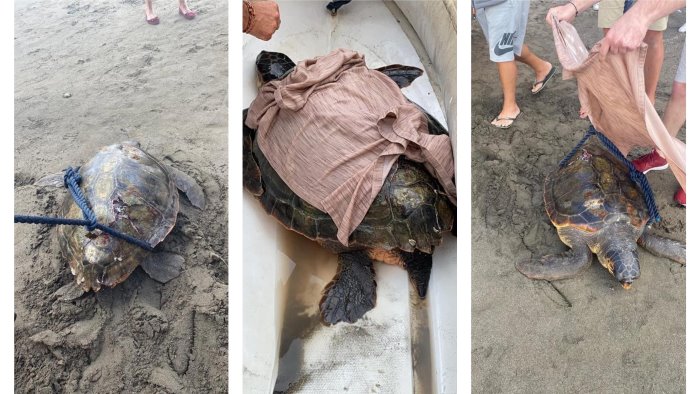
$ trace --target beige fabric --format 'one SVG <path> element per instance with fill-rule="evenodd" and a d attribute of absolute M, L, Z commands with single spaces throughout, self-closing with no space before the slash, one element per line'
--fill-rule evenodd
<path fill-rule="evenodd" d="M 598 19 L 598 28 L 611 28 L 614 23 L 623 15 L 624 5 L 625 0 L 602 0 L 599 2 Z M 648 30 L 659 31 L 664 31 L 667 29 L 668 15 L 657 20 L 649 26 Z"/>
<path fill-rule="evenodd" d="M 364 56 L 350 50 L 338 49 L 327 55 L 300 62 L 288 76 L 280 80 L 267 83 L 250 106 L 246 123 L 250 127 L 258 130 L 257 139 L 260 148 L 273 167 L 294 192 L 306 201 L 330 215 L 338 227 L 337 238 L 346 246 L 349 236 L 362 220 L 381 187 L 391 167 L 401 154 L 412 160 L 425 163 L 427 167 L 439 180 L 452 200 L 456 204 L 456 188 L 452 181 L 454 173 L 453 158 L 449 135 L 434 136 L 427 133 L 427 125 L 424 113 L 404 97 L 400 89 L 390 78 L 379 72 L 366 68 Z"/>
<path fill-rule="evenodd" d="M 553 29 L 555 45 L 559 59 L 564 69 L 563 74 L 564 79 L 577 77 L 579 96 L 582 110 L 587 111 L 590 120 L 594 127 L 608 137 L 625 156 L 634 146 L 654 147 L 666 158 L 681 186 L 685 189 L 685 143 L 670 135 L 645 93 L 644 74 L 644 64 L 646 52 L 646 45 L 625 54 L 608 54 L 604 62 L 599 57 L 600 41 L 588 52 L 573 26 L 563 21 L 554 24 Z"/>

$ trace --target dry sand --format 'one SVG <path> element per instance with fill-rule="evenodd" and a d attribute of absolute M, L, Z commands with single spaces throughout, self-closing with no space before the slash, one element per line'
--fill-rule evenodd
<path fill-rule="evenodd" d="M 74 279 L 61 257 L 54 229 L 37 225 L 15 225 L 15 392 L 221 392 L 227 389 L 228 336 L 227 164 L 227 2 L 190 1 L 200 14 L 190 22 L 177 14 L 177 1 L 156 0 L 154 5 L 162 23 L 158 26 L 146 25 L 142 0 L 56 1 L 15 1 L 15 213 L 56 216 L 65 190 L 40 190 L 31 184 L 41 176 L 85 163 L 101 146 L 136 139 L 152 155 L 194 177 L 205 189 L 208 207 L 202 212 L 183 202 L 176 227 L 162 246 L 186 257 L 185 269 L 179 277 L 164 285 L 151 279 L 139 268 L 117 288 L 90 293 L 72 302 L 58 301 L 54 292 Z"/>
<path fill-rule="evenodd" d="M 613 392 L 618 393 L 685 392 L 685 268 L 675 263 L 655 256 L 640 248 L 642 275 L 629 291 L 624 291 L 611 275 L 596 262 L 586 271 L 574 279 L 553 282 L 528 280 L 514 268 L 516 260 L 565 250 L 543 209 L 542 186 L 544 178 L 583 136 L 590 123 L 577 117 L 579 107 L 575 81 L 563 81 L 559 74 L 538 97 L 529 93 L 534 76 L 524 65 L 519 65 L 518 100 L 523 113 L 510 130 L 500 130 L 488 125 L 500 110 L 501 94 L 496 67 L 488 59 L 487 45 L 477 21 L 472 21 L 472 326 L 472 391 L 480 393 L 591 393 Z M 663 221 L 654 227 L 654 232 L 679 240 L 685 240 L 686 212 L 671 200 L 678 184 L 670 171 L 650 173 L 649 177 Z M 676 30 L 685 22 L 685 13 L 673 13 L 665 35 L 666 57 L 657 93 L 657 110 L 663 110 L 668 99 L 685 36 Z M 537 55 L 558 65 L 551 30 L 543 20 L 550 3 L 532 1 L 525 41 Z M 578 17 L 574 26 L 589 47 L 602 37 L 595 11 L 589 10 Z M 684 140 L 686 131 L 682 129 L 679 137 Z"/>

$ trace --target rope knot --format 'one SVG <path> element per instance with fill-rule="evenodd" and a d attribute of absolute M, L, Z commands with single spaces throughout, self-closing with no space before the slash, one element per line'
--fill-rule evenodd
<path fill-rule="evenodd" d="M 81 183 L 82 179 L 79 172 L 79 167 L 75 169 L 71 168 L 73 167 L 69 167 L 65 170 L 64 179 L 64 185 L 66 188 L 70 188 L 71 181 L 73 181 L 78 185 Z"/>

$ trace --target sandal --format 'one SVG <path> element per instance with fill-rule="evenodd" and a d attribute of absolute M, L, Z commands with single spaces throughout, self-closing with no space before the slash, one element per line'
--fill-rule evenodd
<path fill-rule="evenodd" d="M 541 84 L 541 85 L 538 90 L 531 91 L 533 95 L 536 95 L 542 91 L 549 80 L 553 77 L 556 72 L 556 66 L 552 65 L 552 67 L 548 74 L 547 74 L 543 80 L 537 81 L 532 85 L 533 89 L 539 84 Z"/>
<path fill-rule="evenodd" d="M 514 122 L 519 116 L 523 112 L 521 111 L 513 117 L 499 117 L 497 116 L 491 123 L 492 126 L 503 129 L 507 129 L 511 127 Z M 503 120 L 510 121 L 510 123 L 503 125 L 494 124 L 494 122 L 496 122 L 500 121 Z"/>

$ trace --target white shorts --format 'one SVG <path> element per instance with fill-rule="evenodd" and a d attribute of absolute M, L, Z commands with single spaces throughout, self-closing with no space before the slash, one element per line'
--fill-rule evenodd
<path fill-rule="evenodd" d="M 521 55 L 527 24 L 530 0 L 509 0 L 503 3 L 477 10 L 476 16 L 489 43 L 490 60 L 494 62 L 500 62 L 513 61 L 516 55 Z"/>

